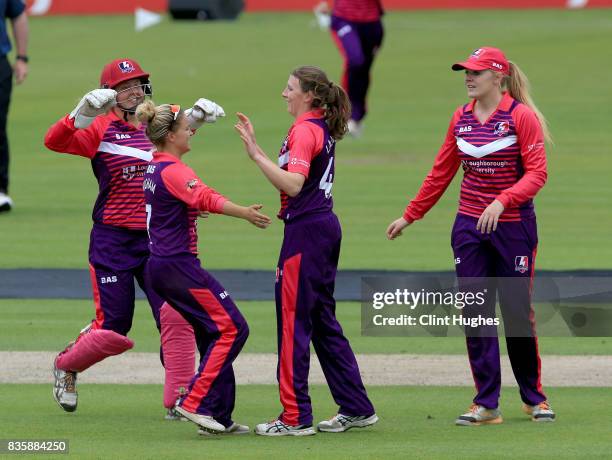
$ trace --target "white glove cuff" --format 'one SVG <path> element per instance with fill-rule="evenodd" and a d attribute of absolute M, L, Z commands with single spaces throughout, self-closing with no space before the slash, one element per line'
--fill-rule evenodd
<path fill-rule="evenodd" d="M 83 129 L 88 127 L 92 124 L 96 117 L 97 116 L 87 116 L 82 114 L 78 114 L 74 117 L 71 114 L 70 118 L 74 118 L 74 126 L 78 129 Z"/>
<path fill-rule="evenodd" d="M 188 122 L 190 128 L 194 130 L 198 129 L 203 125 L 204 121 L 202 118 L 196 118 L 194 115 L 194 110 L 192 108 L 185 110 L 185 115 Z"/>

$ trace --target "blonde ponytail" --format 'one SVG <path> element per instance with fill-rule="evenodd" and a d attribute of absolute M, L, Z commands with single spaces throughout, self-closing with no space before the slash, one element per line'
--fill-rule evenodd
<path fill-rule="evenodd" d="M 547 120 L 537 107 L 530 95 L 530 87 L 529 82 L 526 76 L 518 66 L 518 65 L 511 61 L 508 61 L 509 65 L 510 75 L 504 78 L 504 84 L 505 88 L 513 98 L 529 107 L 536 115 L 540 122 L 542 129 L 545 141 L 551 144 L 554 144 L 548 125 Z"/>
<path fill-rule="evenodd" d="M 155 117 L 156 113 L 155 108 L 156 108 L 154 102 L 150 100 L 145 100 L 144 102 L 137 106 L 135 114 L 136 118 L 141 122 L 149 124 Z"/>
<path fill-rule="evenodd" d="M 147 124 L 145 132 L 150 141 L 158 147 L 163 145 L 166 137 L 172 129 L 174 117 L 170 104 L 163 104 L 157 107 L 152 100 L 147 100 L 137 106 L 135 114 L 137 119 L 142 122 Z"/>

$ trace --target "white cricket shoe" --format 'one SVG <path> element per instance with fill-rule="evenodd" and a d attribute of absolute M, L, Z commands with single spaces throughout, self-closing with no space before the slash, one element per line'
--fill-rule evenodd
<path fill-rule="evenodd" d="M 190 421 L 186 417 L 182 416 L 179 412 L 176 411 L 176 407 L 180 402 L 181 398 L 185 393 L 183 392 L 184 388 L 182 386 L 179 391 L 180 394 L 178 398 L 177 398 L 173 407 L 167 409 L 167 413 L 164 417 L 165 420 L 170 421 Z"/>
<path fill-rule="evenodd" d="M 321 421 L 317 426 L 318 431 L 325 432 L 333 432 L 333 433 L 346 431 L 352 428 L 361 428 L 373 425 L 379 420 L 376 414 L 369 416 L 347 416 L 339 413 L 329 420 Z"/>
<path fill-rule="evenodd" d="M 349 133 L 353 138 L 358 139 L 362 137 L 363 133 L 364 126 L 362 121 L 356 121 L 352 119 L 351 118 L 348 122 L 348 131 Z"/>
<path fill-rule="evenodd" d="M 166 415 L 165 413 L 164 419 L 168 421 L 190 421 L 179 413 L 178 413 L 174 407 L 169 409 L 168 409 Z"/>
<path fill-rule="evenodd" d="M 501 424 L 503 420 L 499 409 L 488 409 L 483 406 L 473 403 L 468 411 L 457 418 L 454 424 L 461 426 L 477 426 L 485 424 Z"/>
<path fill-rule="evenodd" d="M 531 416 L 532 421 L 537 422 L 554 422 L 556 418 L 556 414 L 555 413 L 547 401 L 545 401 L 533 406 L 525 404 L 523 406 L 523 411 L 527 414 Z"/>
<path fill-rule="evenodd" d="M 259 424 L 255 427 L 255 432 L 257 435 L 270 436 L 304 436 L 315 435 L 316 433 L 312 425 L 304 425 L 292 426 L 286 424 L 279 419 L 270 422 Z"/>
<path fill-rule="evenodd" d="M 6 193 L 0 192 L 0 212 L 6 211 L 10 211 L 11 210 L 13 206 L 13 202 L 12 200 Z"/>
<path fill-rule="evenodd" d="M 225 431 L 225 427 L 220 423 L 215 420 L 212 416 L 208 416 L 190 412 L 181 407 L 178 404 L 175 408 L 176 412 L 188 419 L 190 421 L 198 425 L 202 430 L 210 432 L 212 434 L 219 434 Z"/>
<path fill-rule="evenodd" d="M 249 434 L 250 430 L 249 426 L 236 423 L 234 423 L 230 426 L 225 428 L 225 432 L 219 433 L 222 435 L 242 435 Z M 199 429 L 197 434 L 204 436 L 214 436 L 210 432 L 200 429 Z"/>
<path fill-rule="evenodd" d="M 73 412 L 77 410 L 78 396 L 76 389 L 77 373 L 75 372 L 62 370 L 57 368 L 54 361 L 53 369 L 54 379 L 55 379 L 53 391 L 53 396 L 56 402 L 67 412 Z"/>

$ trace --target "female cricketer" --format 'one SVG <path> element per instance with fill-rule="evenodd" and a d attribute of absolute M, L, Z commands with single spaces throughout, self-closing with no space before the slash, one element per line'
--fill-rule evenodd
<path fill-rule="evenodd" d="M 261 228 L 269 226 L 270 218 L 259 212 L 262 205 L 238 206 L 206 185 L 180 158 L 190 150 L 189 140 L 192 134 L 189 117 L 175 105 L 155 106 L 152 101 L 146 101 L 137 108 L 136 114 L 139 120 L 147 124 L 146 135 L 157 148 L 146 170 L 143 185 L 144 189 L 151 254 L 147 263 L 146 271 L 158 295 L 185 318 L 193 327 L 201 358 L 199 368 L 192 380 L 187 393 L 176 406 L 177 412 L 198 425 L 203 433 L 218 433 L 241 434 L 250 432 L 248 427 L 233 422 L 231 418 L 235 400 L 235 382 L 232 364 L 247 339 L 249 330 L 245 319 L 221 284 L 202 268 L 197 257 L 197 217 L 202 212 L 218 213 L 244 219 Z"/>
<path fill-rule="evenodd" d="M 342 79 L 342 85 L 348 94 L 352 107 L 350 119 L 348 123 L 349 134 L 357 138 L 363 134 L 363 121 L 367 112 L 366 98 L 370 83 L 370 71 L 375 57 L 382 43 L 384 31 L 381 19 L 383 12 L 381 0 L 334 0 L 331 12 L 331 31 L 332 37 L 344 60 L 344 67 Z M 330 9 L 326 0 L 315 7 L 318 12 L 328 13 Z"/>
<path fill-rule="evenodd" d="M 506 326 L 517 321 L 528 326 L 529 333 L 519 336 L 506 336 L 509 357 L 526 411 L 534 421 L 554 421 L 555 416 L 542 389 L 538 346 L 531 300 L 531 289 L 537 245 L 537 233 L 533 199 L 547 179 L 545 140 L 550 140 L 546 121 L 529 96 L 527 79 L 517 65 L 507 59 L 500 49 L 484 47 L 474 51 L 467 60 L 453 65 L 452 70 L 465 70 L 465 83 L 471 102 L 458 108 L 453 114 L 444 143 L 437 156 L 433 167 L 415 198 L 409 203 L 402 217 L 392 222 L 387 229 L 387 238 L 393 239 L 400 235 L 403 229 L 425 215 L 443 194 L 461 165 L 464 171 L 458 211 L 451 238 L 457 276 L 461 278 L 500 278 L 518 280 L 524 288 L 512 292 L 499 288 L 500 305 Z M 470 409 L 456 420 L 457 425 L 501 424 L 502 417 L 498 407 L 501 385 L 500 357 L 498 338 L 466 336 L 468 353 L 477 392 Z M 493 316 L 495 309 L 495 296 L 489 296 L 488 311 Z"/>
<path fill-rule="evenodd" d="M 299 436 L 316 434 L 312 424 L 312 411 L 308 388 L 311 340 L 334 398 L 339 407 L 339 413 L 331 419 L 318 424 L 319 431 L 340 432 L 353 428 L 373 425 L 378 419 L 364 388 L 355 356 L 335 316 L 334 285 L 340 249 L 341 235 L 340 224 L 332 209 L 333 205 L 331 194 L 335 172 L 335 144 L 346 134 L 350 105 L 344 90 L 328 80 L 321 68 L 301 67 L 292 72 L 282 94 L 295 121 L 281 147 L 277 164 L 269 159 L 256 142 L 254 128 L 246 116 L 240 113 L 236 128 L 250 157 L 281 195 L 281 207 L 278 217 L 285 222 L 284 236 L 277 269 L 275 290 L 279 357 L 277 374 L 283 411 L 277 420 L 257 425 L 255 433 L 268 436 Z"/>
<path fill-rule="evenodd" d="M 142 185 L 145 169 L 152 156 L 151 151 L 153 146 L 135 117 L 136 106 L 152 93 L 149 76 L 136 61 L 129 59 L 116 59 L 103 68 L 100 79 L 100 88 L 87 93 L 71 113 L 62 118 L 49 129 L 45 138 L 45 147 L 58 152 L 81 156 L 91 160 L 93 172 L 99 184 L 99 194 L 93 209 L 93 227 L 90 240 L 89 263 L 96 313 L 95 318 L 67 348 L 56 357 L 54 364 L 55 384 L 53 394 L 56 401 L 65 411 L 72 412 L 77 408 L 76 374 L 109 356 L 121 353 L 133 347 L 133 342 L 126 336 L 131 327 L 135 300 L 134 279 L 138 282 L 146 294 L 162 339 L 162 355 L 166 370 L 166 384 L 164 390 L 164 405 L 169 411 L 167 418 L 173 418 L 172 410 L 180 389 L 187 386 L 193 374 L 195 357 L 195 344 L 191 328 L 185 320 L 170 308 L 162 308 L 163 301 L 151 290 L 144 274 L 144 267 L 149 254 L 144 199 Z M 223 114 L 220 106 L 201 98 L 190 112 L 193 129 L 198 128 L 205 121 L 214 121 Z"/>

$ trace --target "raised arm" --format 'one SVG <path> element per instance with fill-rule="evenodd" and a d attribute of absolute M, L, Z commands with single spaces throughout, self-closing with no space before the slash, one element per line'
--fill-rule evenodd
<path fill-rule="evenodd" d="M 306 179 L 306 175 L 299 172 L 290 172 L 282 169 L 266 155 L 266 154 L 258 145 L 256 141 L 254 129 L 248 117 L 242 113 L 238 113 L 239 122 L 234 126 L 244 143 L 246 150 L 250 157 L 256 164 L 274 187 L 292 197 L 296 196 L 301 190 Z"/>
<path fill-rule="evenodd" d="M 51 150 L 63 153 L 67 153 L 91 158 L 95 155 L 110 121 L 109 117 L 101 117 L 100 115 L 107 114 L 116 103 L 116 91 L 109 89 L 96 89 L 85 94 L 72 112 L 51 126 L 45 137 L 45 146 Z"/>
<path fill-rule="evenodd" d="M 105 131 L 111 121 L 100 117 L 96 120 L 86 129 L 77 129 L 74 124 L 74 119 L 67 115 L 50 127 L 45 136 L 44 143 L 47 148 L 53 151 L 91 158 L 95 155 L 102 139 Z"/>

